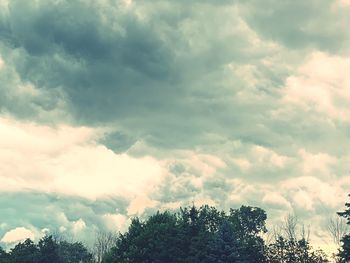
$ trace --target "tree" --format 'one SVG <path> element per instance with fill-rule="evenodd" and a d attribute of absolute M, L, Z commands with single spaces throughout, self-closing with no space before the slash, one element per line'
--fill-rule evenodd
<path fill-rule="evenodd" d="M 241 253 L 247 258 L 248 262 L 265 262 L 265 245 L 261 235 L 267 232 L 266 225 L 266 221 L 267 217 L 266 213 L 263 209 L 255 207 L 246 206 L 242 206 L 238 209 L 231 209 L 229 214 L 228 220 L 232 223 L 234 231 L 239 239 L 241 244 Z"/>
<path fill-rule="evenodd" d="M 18 243 L 10 252 L 10 255 L 11 263 L 28 263 L 39 262 L 40 254 L 39 250 L 32 240 L 28 239 L 27 239 L 23 242 Z"/>
<path fill-rule="evenodd" d="M 226 220 L 221 224 L 219 231 L 216 234 L 214 240 L 209 243 L 209 255 L 206 256 L 205 263 L 235 263 L 244 262 L 244 258 L 240 253 L 240 248 L 239 243 L 234 233 L 232 225 Z"/>
<path fill-rule="evenodd" d="M 340 217 L 333 217 L 331 218 L 330 218 L 327 225 L 327 229 L 331 236 L 333 240 L 334 244 L 335 244 L 340 247 L 342 238 L 346 235 L 348 228 L 347 224 L 345 219 Z"/>
<path fill-rule="evenodd" d="M 38 263 L 61 263 L 62 261 L 60 260 L 59 253 L 59 247 L 57 243 L 53 240 L 52 236 L 44 236 L 43 238 L 39 240 L 38 246 L 39 252 L 39 259 Z"/>
<path fill-rule="evenodd" d="M 1 246 L 0 248 L 0 263 L 7 263 L 11 262 L 8 260 L 10 260 L 10 256 Z"/>
<path fill-rule="evenodd" d="M 58 248 L 61 261 L 61 262 L 66 263 L 92 263 L 93 261 L 93 256 L 83 244 L 79 242 L 70 243 L 66 241 L 61 241 Z"/>
<path fill-rule="evenodd" d="M 113 233 L 109 232 L 98 231 L 96 235 L 96 238 L 94 244 L 94 253 L 97 263 L 100 263 L 102 260 L 103 256 L 107 254 L 113 246 L 114 246 L 117 239 L 117 235 Z"/>
<path fill-rule="evenodd" d="M 338 255 L 340 259 L 340 262 L 349 262 L 350 260 L 350 234 L 347 234 L 346 236 L 345 234 L 341 240 L 342 245 Z M 345 211 L 336 213 L 340 216 L 346 219 L 347 220 L 347 224 L 350 225 L 350 204 L 348 201 L 345 205 L 346 207 Z M 350 198 L 350 193 L 349 196 Z"/>
<path fill-rule="evenodd" d="M 279 236 L 274 243 L 270 244 L 267 249 L 267 261 L 271 263 L 322 263 L 329 262 L 326 256 L 322 251 L 318 250 L 314 251 L 307 241 L 304 239 L 297 240 L 293 238 L 291 239 L 287 239 L 281 236 Z"/>
<path fill-rule="evenodd" d="M 175 215 L 168 212 L 164 212 L 162 213 L 158 212 L 143 223 L 137 218 L 133 219 L 131 224 L 127 233 L 120 235 L 117 240 L 116 245 L 109 254 L 105 256 L 102 262 L 149 262 L 176 262 L 176 258 L 178 258 L 181 251 L 177 250 L 177 246 L 182 242 L 179 239 L 179 229 L 176 227 L 177 219 Z"/>
<path fill-rule="evenodd" d="M 198 208 L 194 206 L 187 208 L 181 208 L 178 213 L 172 213 L 168 211 L 162 212 L 158 212 L 143 222 L 137 218 L 133 219 L 131 224 L 127 232 L 118 236 L 115 247 L 103 258 L 102 263 L 131 262 L 170 262 L 192 263 L 201 262 L 227 262 L 265 262 L 264 247 L 264 242 L 260 236 L 262 232 L 266 231 L 265 225 L 266 215 L 262 209 L 250 207 L 241 207 L 240 209 L 232 210 L 228 216 L 223 211 L 219 211 L 213 207 L 205 206 Z"/>

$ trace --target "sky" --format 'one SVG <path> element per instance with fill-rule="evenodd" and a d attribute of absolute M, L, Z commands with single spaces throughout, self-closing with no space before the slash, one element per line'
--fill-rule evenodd
<path fill-rule="evenodd" d="M 350 0 L 215 0 L 170 1 L 164 0 L 0 0 L 0 244 L 6 247 L 27 237 L 38 240 L 44 233 L 59 233 L 77 240 L 91 241 L 98 229 L 106 231 L 125 231 L 132 217 L 145 217 L 160 209 L 175 209 L 181 206 L 210 204 L 226 211 L 244 205 L 259 206 L 267 211 L 269 226 L 278 223 L 288 214 L 294 214 L 310 228 L 312 241 L 320 246 L 330 243 L 326 228 L 328 219 L 344 208 L 350 188 L 350 74 Z"/>

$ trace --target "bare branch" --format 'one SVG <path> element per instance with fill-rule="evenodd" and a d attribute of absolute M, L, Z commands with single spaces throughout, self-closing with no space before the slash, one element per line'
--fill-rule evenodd
<path fill-rule="evenodd" d="M 334 243 L 338 246 L 340 246 L 342 237 L 347 233 L 348 229 L 347 220 L 343 218 L 336 216 L 334 217 L 333 217 L 328 220 L 327 229 L 332 238 Z"/>

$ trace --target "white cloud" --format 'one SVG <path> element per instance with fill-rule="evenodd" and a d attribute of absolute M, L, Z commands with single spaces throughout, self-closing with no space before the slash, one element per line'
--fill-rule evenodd
<path fill-rule="evenodd" d="M 138 196 L 131 201 L 127 210 L 128 215 L 133 216 L 142 214 L 146 208 L 152 208 L 156 206 L 157 204 L 157 202 L 153 200 L 146 196 Z"/>
<path fill-rule="evenodd" d="M 20 191 L 29 190 L 60 193 L 80 196 L 92 199 L 106 195 L 131 197 L 140 192 L 145 194 L 161 181 L 163 172 L 160 163 L 152 157 L 134 158 L 124 154 L 116 154 L 105 147 L 94 142 L 94 137 L 98 131 L 84 127 L 77 127 L 61 126 L 53 128 L 27 123 L 19 123 L 7 118 L 0 118 L 0 191 Z"/>
<path fill-rule="evenodd" d="M 329 166 L 336 163 L 337 159 L 334 157 L 326 153 L 319 153 L 313 154 L 308 152 L 304 149 L 300 149 L 302 150 L 299 150 L 299 153 L 302 158 L 303 162 L 303 170 L 304 174 L 309 174 L 313 172 L 318 172 L 324 174 L 330 173 L 330 168 Z"/>
<path fill-rule="evenodd" d="M 216 202 L 211 199 L 212 198 L 206 197 L 197 197 L 194 202 L 193 202 L 195 206 L 199 207 L 204 205 L 215 206 L 217 205 Z"/>
<path fill-rule="evenodd" d="M 283 168 L 285 165 L 288 159 L 288 157 L 286 156 L 280 155 L 275 152 L 272 150 L 265 147 L 259 146 L 255 146 L 253 149 L 253 151 L 259 163 L 263 163 L 265 165 L 275 166 L 281 168 Z"/>
<path fill-rule="evenodd" d="M 300 176 L 302 177 L 291 178 L 284 181 L 280 184 L 281 189 L 287 192 L 293 196 L 294 200 L 299 206 L 308 210 L 312 209 L 315 202 L 320 203 L 324 206 L 336 208 L 337 207 L 344 202 L 344 197 L 346 197 L 344 190 L 340 184 L 339 185 L 336 179 L 333 183 L 328 181 L 323 181 L 318 178 L 311 176 Z"/>
<path fill-rule="evenodd" d="M 350 107 L 348 102 L 350 98 L 350 76 L 348 73 L 350 66 L 350 57 L 343 57 L 333 56 L 320 52 L 314 52 L 307 58 L 305 62 L 298 70 L 296 74 L 290 76 L 286 80 L 284 91 L 284 101 L 301 107 L 306 111 L 313 111 L 324 114 L 330 118 L 343 121 L 349 120 L 350 112 Z"/>
<path fill-rule="evenodd" d="M 86 224 L 84 220 L 80 218 L 80 219 L 74 222 L 72 228 L 73 233 L 76 234 L 77 234 L 82 231 L 86 228 Z"/>
<path fill-rule="evenodd" d="M 289 208 L 291 207 L 290 203 L 279 193 L 275 192 L 269 192 L 265 194 L 262 200 L 263 203 L 266 203 L 271 205 L 275 205 L 284 207 Z"/>
<path fill-rule="evenodd" d="M 5 64 L 0 54 L 0 71 L 5 65 Z"/>
<path fill-rule="evenodd" d="M 251 166 L 251 164 L 249 160 L 242 158 L 234 158 L 233 157 L 232 162 L 236 165 L 243 171 L 244 171 L 248 170 Z"/>
<path fill-rule="evenodd" d="M 195 152 L 186 152 L 185 155 L 185 159 L 182 161 L 193 169 L 199 174 L 203 176 L 209 176 L 215 174 L 218 170 L 226 167 L 226 165 L 224 161 L 223 161 L 218 157 L 214 155 L 197 153 Z"/>
<path fill-rule="evenodd" d="M 59 227 L 59 232 L 62 233 L 66 231 L 67 230 L 66 227 L 62 226 Z"/>
<path fill-rule="evenodd" d="M 11 230 L 6 233 L 5 234 L 1 240 L 1 242 L 8 243 L 13 243 L 17 242 L 22 241 L 28 238 L 34 240 L 35 236 L 33 232 L 30 230 L 23 227 L 18 227 L 16 228 Z"/>
<path fill-rule="evenodd" d="M 128 217 L 124 215 L 120 214 L 113 214 L 109 213 L 102 216 L 108 228 L 113 231 L 117 231 L 124 232 L 126 229 L 130 221 Z"/>
<path fill-rule="evenodd" d="M 350 7 L 350 0 L 337 0 L 336 3 L 337 4 L 341 6 Z"/>
<path fill-rule="evenodd" d="M 298 190 L 293 196 L 293 200 L 295 201 L 296 205 L 306 210 L 313 210 L 313 200 L 309 193 L 305 191 L 301 190 Z"/>
<path fill-rule="evenodd" d="M 8 7 L 10 0 L 0 0 L 0 7 L 6 10 L 8 9 Z"/>

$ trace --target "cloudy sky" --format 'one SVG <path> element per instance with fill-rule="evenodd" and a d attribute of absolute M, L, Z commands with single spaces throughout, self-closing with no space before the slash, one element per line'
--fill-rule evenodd
<path fill-rule="evenodd" d="M 169 209 L 191 204 L 210 204 L 222 209 L 236 208 L 243 204 L 261 207 L 267 211 L 270 223 L 279 221 L 288 213 L 295 213 L 300 220 L 310 224 L 314 242 L 328 243 L 325 228 L 328 218 L 344 207 L 350 187 L 350 74 L 350 0 L 265 0 L 176 1 L 156 0 L 32 0 L 0 0 L 0 243 L 6 246 L 24 237 L 39 238 L 46 231 L 55 231 L 77 239 L 90 240 L 97 229 L 124 231 L 132 216 L 145 216 L 159 209 Z"/>

